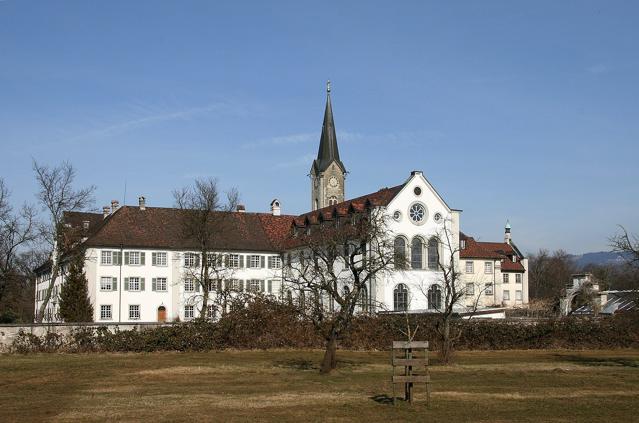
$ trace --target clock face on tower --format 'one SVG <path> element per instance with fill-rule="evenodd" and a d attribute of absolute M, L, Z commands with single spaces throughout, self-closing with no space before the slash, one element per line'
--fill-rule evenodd
<path fill-rule="evenodd" d="M 329 186 L 333 187 L 334 188 L 338 186 L 338 182 L 337 178 L 333 176 L 329 180 Z"/>

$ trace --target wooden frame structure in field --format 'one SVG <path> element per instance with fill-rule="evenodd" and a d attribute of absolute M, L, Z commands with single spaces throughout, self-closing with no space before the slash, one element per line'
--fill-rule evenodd
<path fill-rule="evenodd" d="M 393 341 L 391 352 L 391 359 L 393 370 L 392 382 L 393 392 L 393 403 L 395 406 L 396 398 L 396 384 L 404 384 L 405 401 L 413 403 L 414 384 L 418 383 L 422 383 L 426 385 L 427 405 L 430 405 L 430 379 L 428 357 L 428 341 Z"/>

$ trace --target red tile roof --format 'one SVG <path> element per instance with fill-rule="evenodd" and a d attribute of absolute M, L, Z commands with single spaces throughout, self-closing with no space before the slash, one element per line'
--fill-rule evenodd
<path fill-rule="evenodd" d="M 466 236 L 466 235 L 460 232 L 460 240 L 465 240 L 465 248 L 460 250 L 460 258 L 486 258 L 499 259 L 503 257 L 503 254 L 501 254 L 488 248 L 483 244 L 487 243 L 476 242 L 474 238 Z"/>
<path fill-rule="evenodd" d="M 501 264 L 501 268 L 502 272 L 508 271 L 506 272 L 523 272 L 525 271 L 524 267 L 521 263 L 520 261 L 515 262 L 511 262 L 513 261 L 509 259 L 504 259 Z"/>
<path fill-rule="evenodd" d="M 404 186 L 403 184 L 389 188 L 383 188 L 376 192 L 368 194 L 333 205 L 299 215 L 295 219 L 296 226 L 305 226 L 307 220 L 312 224 L 316 224 L 320 222 L 320 216 L 325 220 L 332 220 L 335 215 L 340 216 L 344 216 L 348 215 L 350 211 L 361 212 L 368 206 L 378 207 L 388 205 Z"/>
<path fill-rule="evenodd" d="M 332 220 L 334 215 L 344 216 L 353 211 L 362 211 L 368 206 L 383 206 L 388 204 L 397 194 L 404 185 L 399 185 L 395 187 L 382 189 L 374 193 L 366 195 L 315 211 L 296 216 L 285 215 L 277 216 L 265 213 L 216 212 L 218 230 L 214 239 L 210 239 L 210 248 L 219 250 L 270 251 L 283 251 L 291 237 L 291 228 L 294 221 L 302 227 L 307 219 L 312 223 L 318 223 L 321 219 Z M 197 242 L 184 236 L 179 220 L 184 217 L 180 209 L 170 208 L 148 207 L 144 210 L 130 206 L 123 206 L 104 219 L 102 214 L 73 212 L 65 214 L 65 221 L 74 228 L 83 228 L 83 221 L 89 221 L 89 231 L 85 231 L 84 236 L 88 237 L 84 245 L 91 247 L 163 248 L 168 249 L 197 249 Z"/>
<path fill-rule="evenodd" d="M 100 247 L 154 248 L 177 249 L 197 249 L 196 239 L 185 237 L 179 222 L 184 217 L 180 209 L 147 207 L 143 211 L 137 207 L 123 206 L 106 219 L 105 223 L 85 241 L 87 246 Z M 263 213 L 215 212 L 216 216 L 216 224 L 219 229 L 214 238 L 210 240 L 210 248 L 222 250 L 267 251 L 280 251 L 282 239 L 289 230 L 293 216 L 275 216 Z"/>
<path fill-rule="evenodd" d="M 501 259 L 501 268 L 502 272 L 524 272 L 525 270 L 520 261 L 521 257 L 510 244 L 503 242 L 480 242 L 460 232 L 460 240 L 465 240 L 465 248 L 460 250 L 460 258 Z M 516 262 L 511 261 L 514 255 Z"/>

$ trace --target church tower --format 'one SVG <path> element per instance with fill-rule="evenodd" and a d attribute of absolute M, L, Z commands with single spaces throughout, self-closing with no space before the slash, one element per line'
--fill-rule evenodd
<path fill-rule="evenodd" d="M 345 197 L 345 180 L 346 170 L 340 159 L 331 104 L 330 91 L 330 80 L 327 84 L 327 98 L 323 124 L 317 158 L 313 162 L 310 172 L 311 182 L 311 190 L 312 210 L 315 210 L 344 201 Z"/>

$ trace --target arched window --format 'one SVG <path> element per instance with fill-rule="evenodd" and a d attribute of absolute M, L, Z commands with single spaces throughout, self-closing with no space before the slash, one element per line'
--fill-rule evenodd
<path fill-rule="evenodd" d="M 396 269 L 406 269 L 406 240 L 402 237 L 397 237 L 394 241 L 394 260 Z"/>
<path fill-rule="evenodd" d="M 405 284 L 398 284 L 393 291 L 394 295 L 394 311 L 406 311 L 408 308 L 408 290 Z"/>
<path fill-rule="evenodd" d="M 429 240 L 427 250 L 428 248 L 428 268 L 432 270 L 438 270 L 439 266 L 439 250 L 438 252 L 439 244 L 437 237 L 433 237 Z"/>
<path fill-rule="evenodd" d="M 305 291 L 301 290 L 302 291 L 299 291 L 298 299 L 298 303 L 299 307 L 301 310 L 305 310 L 306 306 L 306 304 Z"/>
<path fill-rule="evenodd" d="M 349 286 L 344 286 L 342 290 L 343 292 L 343 297 L 345 298 L 349 296 L 350 294 L 350 290 Z"/>
<path fill-rule="evenodd" d="M 442 296 L 440 287 L 437 285 L 432 285 L 428 290 L 427 294 L 428 304 L 429 309 L 441 309 Z"/>
<path fill-rule="evenodd" d="M 367 288 L 366 286 L 362 286 L 362 287 L 359 294 L 359 304 L 362 312 L 368 313 L 369 309 L 369 304 Z"/>
<path fill-rule="evenodd" d="M 328 201 L 329 206 L 330 205 L 334 205 L 338 204 L 338 201 L 336 196 L 331 196 Z"/>
<path fill-rule="evenodd" d="M 423 269 L 423 243 L 422 238 L 416 237 L 412 240 L 411 247 L 411 269 Z"/>

